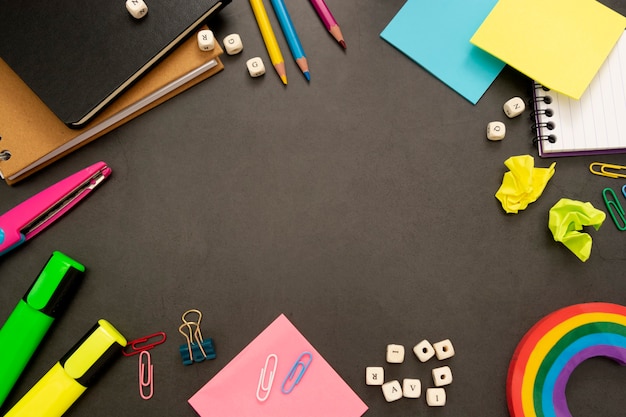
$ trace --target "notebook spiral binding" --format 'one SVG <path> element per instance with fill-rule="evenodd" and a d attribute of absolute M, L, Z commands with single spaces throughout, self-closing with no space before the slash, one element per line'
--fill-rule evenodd
<path fill-rule="evenodd" d="M 10 159 L 11 158 L 11 154 L 10 152 L 6 150 L 2 150 L 1 152 L 0 150 L 0 160 L 1 160 L 5 161 Z"/>
<path fill-rule="evenodd" d="M 554 112 L 548 105 L 552 103 L 552 97 L 547 94 L 550 90 L 535 81 L 533 84 L 533 97 L 529 103 L 533 110 L 530 114 L 530 118 L 532 122 L 531 130 L 534 134 L 533 141 L 534 146 L 540 141 L 547 141 L 554 144 L 557 140 L 557 136 L 549 132 L 555 129 L 555 123 L 549 119 L 553 116 Z"/>

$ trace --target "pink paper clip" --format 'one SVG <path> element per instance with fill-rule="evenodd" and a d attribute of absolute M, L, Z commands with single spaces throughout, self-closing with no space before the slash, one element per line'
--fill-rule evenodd
<path fill-rule="evenodd" d="M 156 346 L 165 342 L 166 340 L 166 334 L 163 332 L 159 332 L 128 342 L 122 351 L 123 355 L 129 357 L 134 355 L 151 349 Z"/>
<path fill-rule="evenodd" d="M 153 372 L 153 365 L 151 361 L 151 356 L 149 351 L 145 350 L 139 353 L 139 392 L 142 399 L 147 400 L 152 398 L 154 389 Z M 148 389 L 146 394 L 146 388 Z"/>

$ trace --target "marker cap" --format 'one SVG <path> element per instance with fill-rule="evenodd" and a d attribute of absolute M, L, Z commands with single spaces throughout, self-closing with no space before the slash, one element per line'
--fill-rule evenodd
<path fill-rule="evenodd" d="M 84 266 L 61 252 L 55 251 L 25 295 L 23 299 L 29 306 L 51 317 L 56 318 L 60 316 L 75 293 L 83 277 L 85 270 Z"/>
<path fill-rule="evenodd" d="M 74 346 L 59 362 L 61 364 L 68 376 L 74 379 L 83 386 L 88 387 L 99 376 L 101 372 L 109 362 L 121 353 L 121 349 L 126 346 L 127 342 L 123 335 L 117 330 L 106 320 L 100 319 L 96 325 L 78 342 Z"/>

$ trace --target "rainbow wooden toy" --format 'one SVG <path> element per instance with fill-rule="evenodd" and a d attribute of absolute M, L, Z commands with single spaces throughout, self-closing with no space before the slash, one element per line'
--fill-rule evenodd
<path fill-rule="evenodd" d="M 535 324 L 526 334 L 516 348 L 508 370 L 507 383 L 507 402 L 511 417 L 571 417 L 565 394 L 565 389 L 569 378 L 575 368 L 585 360 L 594 357 L 607 357 L 622 365 L 626 365 L 626 307 L 609 303 L 584 303 L 563 308 L 548 315 Z"/>

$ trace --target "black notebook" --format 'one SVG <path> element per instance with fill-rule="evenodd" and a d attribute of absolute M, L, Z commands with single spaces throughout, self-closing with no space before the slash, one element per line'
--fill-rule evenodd
<path fill-rule="evenodd" d="M 0 1 L 0 56 L 59 118 L 70 127 L 79 128 L 83 126 L 192 33 L 210 17 L 232 0 L 145 0 L 149 11 L 142 19 L 134 19 L 125 7 L 125 0 L 87 0 L 79 2 L 66 0 L 51 1 L 33 0 Z"/>

